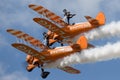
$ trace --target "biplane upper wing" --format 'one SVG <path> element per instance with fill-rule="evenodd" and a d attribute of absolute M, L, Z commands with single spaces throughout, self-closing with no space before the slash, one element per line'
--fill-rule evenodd
<path fill-rule="evenodd" d="M 43 44 L 42 43 L 40 40 L 38 40 L 31 36 L 21 31 L 12 29 L 9 29 L 6 31 L 17 37 L 18 38 L 22 39 L 28 42 L 34 46 L 40 47 L 42 49 L 49 48 Z"/>
<path fill-rule="evenodd" d="M 56 34 L 60 35 L 60 37 L 64 39 L 69 37 L 69 34 L 60 28 L 58 26 L 47 20 L 42 18 L 34 18 L 33 20 L 37 23 L 48 29 L 53 32 L 58 33 Z"/>
<path fill-rule="evenodd" d="M 80 71 L 69 66 L 64 66 L 66 67 L 58 68 L 66 72 L 73 74 L 79 74 L 80 72 Z"/>
<path fill-rule="evenodd" d="M 18 43 L 13 43 L 12 46 L 17 49 L 27 54 L 37 58 L 42 62 L 44 62 L 46 58 L 46 57 L 36 50 L 24 44 Z"/>
<path fill-rule="evenodd" d="M 54 22 L 59 24 L 60 25 L 64 27 L 66 27 L 68 24 L 62 20 L 62 18 L 58 16 L 54 13 L 45 8 L 44 7 L 32 4 L 30 4 L 29 7 L 40 14 L 46 17 Z"/>

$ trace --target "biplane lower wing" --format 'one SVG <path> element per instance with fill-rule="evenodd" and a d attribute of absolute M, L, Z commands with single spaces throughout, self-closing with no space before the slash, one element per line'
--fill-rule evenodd
<path fill-rule="evenodd" d="M 44 62 L 46 58 L 46 57 L 39 52 L 32 48 L 24 44 L 18 43 L 13 43 L 12 46 L 17 49 L 27 54 L 37 58 L 42 62 Z"/>
<path fill-rule="evenodd" d="M 54 22 L 59 24 L 60 25 L 64 27 L 66 27 L 68 24 L 62 20 L 63 19 L 54 13 L 43 7 L 38 5 L 30 4 L 29 7 L 30 8 L 42 15 L 46 17 Z"/>
<path fill-rule="evenodd" d="M 69 66 L 64 66 L 66 67 L 59 68 L 59 69 L 64 71 L 68 73 L 75 74 L 79 74 L 80 72 L 80 71 Z"/>
<path fill-rule="evenodd" d="M 67 32 L 66 32 L 60 28 L 58 26 L 47 20 L 42 18 L 34 18 L 33 20 L 37 23 L 48 29 L 53 32 L 58 33 L 56 34 L 60 35 L 60 37 L 64 39 L 68 37 L 69 37 Z"/>
<path fill-rule="evenodd" d="M 31 36 L 21 31 L 12 29 L 7 29 L 7 33 L 8 32 L 13 35 L 17 37 L 18 38 L 22 39 L 28 42 L 34 46 L 41 47 L 39 48 L 44 49 L 48 47 L 43 44 L 42 43 L 40 40 L 38 40 Z"/>

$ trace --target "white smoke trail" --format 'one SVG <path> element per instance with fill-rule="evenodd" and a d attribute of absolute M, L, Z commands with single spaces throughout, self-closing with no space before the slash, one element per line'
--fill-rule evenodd
<path fill-rule="evenodd" d="M 86 36 L 88 40 L 100 39 L 101 38 L 115 36 L 120 35 L 120 21 L 116 22 L 111 22 L 111 23 L 101 27 L 102 28 L 98 28 L 91 31 L 85 34 L 85 36 Z"/>
<path fill-rule="evenodd" d="M 120 42 L 119 42 L 112 44 L 108 44 L 104 46 L 100 47 L 98 47 L 90 49 L 85 50 L 80 53 L 76 53 L 72 55 L 66 57 L 58 60 L 55 62 L 48 64 L 45 66 L 43 67 L 47 68 L 60 67 L 62 67 L 68 65 L 76 64 L 85 63 L 89 63 L 101 61 L 104 61 L 113 59 L 120 58 Z M 113 22 L 102 27 L 98 29 L 92 30 L 94 31 L 89 32 L 86 34 L 85 35 L 89 41 L 90 40 L 98 39 L 111 36 L 115 36 L 120 34 L 120 21 L 118 22 Z"/>
<path fill-rule="evenodd" d="M 120 58 L 120 42 L 119 42 L 112 44 L 108 44 L 102 47 L 93 48 L 91 49 L 85 50 L 80 53 L 76 53 L 61 59 L 57 60 L 57 61 L 46 65 L 45 68 L 49 68 L 62 67 L 69 65 L 77 64 L 86 63 L 91 63 L 95 62 L 104 61 L 115 59 Z"/>

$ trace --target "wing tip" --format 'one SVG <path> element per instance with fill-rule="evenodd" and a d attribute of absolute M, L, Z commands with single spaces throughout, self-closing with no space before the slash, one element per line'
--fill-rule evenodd
<path fill-rule="evenodd" d="M 33 18 L 33 21 L 36 21 L 40 18 Z"/>
<path fill-rule="evenodd" d="M 14 30 L 13 29 L 8 29 L 5 31 L 9 32 Z"/>
<path fill-rule="evenodd" d="M 30 8 L 36 5 L 34 4 L 29 4 L 28 7 Z"/>
<path fill-rule="evenodd" d="M 17 45 L 14 43 L 12 44 L 10 45 L 14 47 Z"/>
<path fill-rule="evenodd" d="M 15 48 L 19 45 L 20 46 L 22 44 L 18 43 L 12 43 L 11 46 L 13 46 Z"/>
<path fill-rule="evenodd" d="M 39 22 L 44 19 L 41 18 L 33 18 L 33 21 L 38 22 Z"/>

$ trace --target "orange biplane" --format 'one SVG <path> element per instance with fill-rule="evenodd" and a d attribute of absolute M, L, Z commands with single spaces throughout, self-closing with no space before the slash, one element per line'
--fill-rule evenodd
<path fill-rule="evenodd" d="M 105 24 L 105 16 L 103 12 L 99 12 L 97 16 L 95 17 L 97 18 L 93 18 L 89 16 L 85 16 L 85 17 L 88 21 L 89 22 L 76 23 L 72 25 L 69 24 L 64 21 L 63 20 L 62 18 L 56 15 L 56 14 L 41 6 L 36 5 L 32 4 L 28 6 L 30 7 L 30 8 L 42 15 L 46 17 L 48 19 L 42 18 L 34 18 L 33 20 L 37 23 L 41 25 L 49 30 L 47 34 L 48 35 L 47 37 L 48 41 L 47 39 L 47 45 L 50 46 L 54 43 L 57 42 L 65 43 L 69 43 L 69 44 L 73 43 L 72 39 L 75 39 L 73 38 L 81 34 L 82 33 L 86 32 L 103 25 Z"/>
<path fill-rule="evenodd" d="M 34 46 L 37 47 L 41 48 L 39 49 L 40 51 L 37 50 L 33 48 L 22 43 L 13 43 L 12 46 L 17 49 L 27 54 L 26 61 L 28 62 L 28 66 L 25 68 L 29 71 L 31 71 L 36 67 L 40 67 L 42 72 L 41 76 L 43 77 L 41 78 L 46 78 L 48 76 L 49 72 L 45 71 L 44 70 L 43 66 L 46 65 L 48 64 L 46 63 L 50 63 L 55 61 L 66 56 L 71 55 L 69 54 L 74 54 L 76 52 L 80 52 L 82 50 L 87 48 L 88 46 L 87 39 L 83 36 L 80 37 L 76 42 L 76 43 L 69 46 L 56 47 L 56 48 L 51 49 L 43 44 L 42 45 L 41 41 L 36 39 L 25 33 L 21 31 L 12 29 L 9 29 L 6 31 L 13 35 L 17 37 L 18 38 L 22 39 L 28 42 Z M 80 73 L 80 71 L 73 68 L 69 66 L 64 66 L 66 67 L 59 67 L 57 68 L 72 74 L 76 74 Z"/>

